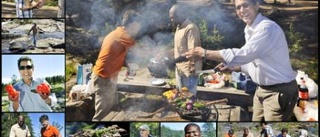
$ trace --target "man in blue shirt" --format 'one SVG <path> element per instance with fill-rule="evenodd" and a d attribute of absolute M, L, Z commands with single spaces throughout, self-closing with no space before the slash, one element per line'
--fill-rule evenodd
<path fill-rule="evenodd" d="M 32 59 L 26 56 L 23 56 L 19 58 L 18 63 L 19 72 L 22 78 L 19 82 L 15 83 L 13 86 L 19 93 L 19 95 L 14 97 L 13 97 L 9 95 L 10 104 L 8 109 L 12 112 L 51 112 L 52 110 L 50 106 L 54 106 L 57 102 L 57 97 L 56 99 L 55 94 L 51 93 L 50 95 L 40 93 L 36 91 L 38 85 L 44 83 L 48 85 L 49 85 L 48 82 L 41 78 L 33 78 L 32 76 L 34 69 L 34 67 Z"/>

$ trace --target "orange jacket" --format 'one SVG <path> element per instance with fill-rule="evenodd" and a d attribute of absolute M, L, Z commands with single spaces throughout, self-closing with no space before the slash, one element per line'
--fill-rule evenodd
<path fill-rule="evenodd" d="M 94 67 L 93 68 L 93 73 L 100 76 L 101 77 L 105 78 L 109 78 L 118 75 L 118 73 L 121 69 L 123 65 L 127 51 L 131 47 L 135 44 L 135 40 L 121 27 L 117 27 L 114 31 L 111 32 L 104 38 L 103 43 L 101 47 L 100 52 L 97 59 Z"/>

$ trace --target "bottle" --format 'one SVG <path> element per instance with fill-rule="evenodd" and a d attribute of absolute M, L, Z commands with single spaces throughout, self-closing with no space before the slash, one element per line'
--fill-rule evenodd
<path fill-rule="evenodd" d="M 298 91 L 299 96 L 298 101 L 298 106 L 302 108 L 303 109 L 305 109 L 305 106 L 309 98 L 309 95 L 308 90 L 306 86 L 305 80 L 302 80 L 300 84 L 299 93 Z"/>

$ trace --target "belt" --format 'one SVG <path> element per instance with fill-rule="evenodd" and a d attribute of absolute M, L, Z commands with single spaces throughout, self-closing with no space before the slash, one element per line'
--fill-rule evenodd
<path fill-rule="evenodd" d="M 258 86 L 264 89 L 271 89 L 281 87 L 286 85 L 293 84 L 291 83 L 296 81 L 294 80 L 291 81 L 287 83 L 283 83 L 271 85 L 260 85 Z"/>

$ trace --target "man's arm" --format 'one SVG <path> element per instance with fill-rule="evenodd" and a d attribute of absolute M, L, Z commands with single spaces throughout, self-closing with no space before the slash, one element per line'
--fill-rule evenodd
<path fill-rule="evenodd" d="M 29 35 L 31 31 L 31 29 L 32 31 L 34 27 L 33 25 L 29 31 L 28 31 L 27 35 Z"/>

